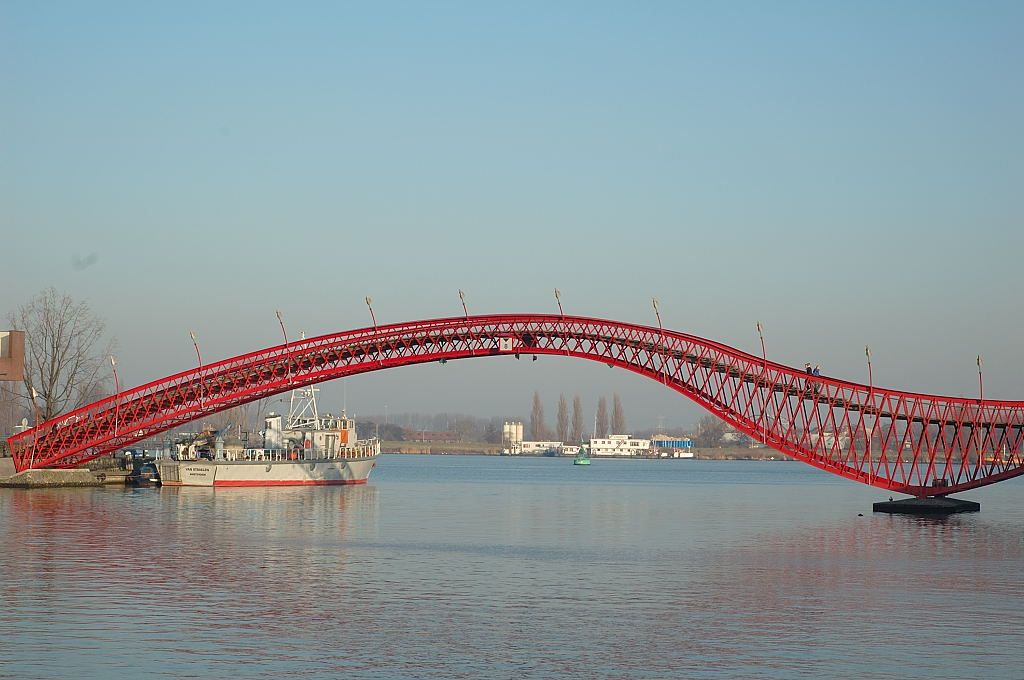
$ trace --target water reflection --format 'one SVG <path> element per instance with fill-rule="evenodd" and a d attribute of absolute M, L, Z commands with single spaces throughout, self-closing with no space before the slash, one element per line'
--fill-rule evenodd
<path fill-rule="evenodd" d="M 301 492 L 245 488 L 224 493 L 207 489 L 150 490 L 78 489 L 36 490 L 0 494 L 3 551 L 0 555 L 0 573 L 4 573 L 4 615 L 0 636 L 12 643 L 13 662 L 28 670 L 41 664 L 50 671 L 42 677 L 66 677 L 74 670 L 79 677 L 115 677 L 118 666 L 131 667 L 135 653 L 190 659 L 206 670 L 226 656 L 241 664 L 248 655 L 266 656 L 265 642 L 272 637 L 292 637 L 326 621 L 324 603 L 345 601 L 353 585 L 347 537 L 373 535 L 378 509 L 378 490 L 370 485 Z M 40 644 L 49 651 L 41 661 L 36 654 Z"/>
<path fill-rule="evenodd" d="M 1010 635 L 1022 625 L 1016 574 L 1024 552 L 1024 515 L 1013 502 L 994 503 L 1008 511 L 935 520 L 886 515 L 857 517 L 848 507 L 865 507 L 858 489 L 760 467 L 597 466 L 585 476 L 540 462 L 460 461 L 460 468 L 388 460 L 397 472 L 367 486 L 307 489 L 60 490 L 0 493 L 0 569 L 5 576 L 0 624 L 0 677 L 85 678 L 138 677 L 138 649 L 146 650 L 149 676 L 360 678 L 744 678 L 891 677 L 893 669 L 912 667 L 935 678 L 996 677 L 1022 659 Z M 763 470 L 778 476 L 769 485 L 748 483 Z"/>
<path fill-rule="evenodd" d="M 1016 573 L 1024 553 L 1021 532 L 961 517 L 931 518 L 872 516 L 768 533 L 753 541 L 707 555 L 692 586 L 702 595 L 694 599 L 681 592 L 677 605 L 691 613 L 703 632 L 703 651 L 722 658 L 719 667 L 739 668 L 725 650 L 741 648 L 758 660 L 757 665 L 768 677 L 823 676 L 888 678 L 899 663 L 926 670 L 935 677 L 967 677 L 984 668 L 1005 668 L 1003 658 L 1022 622 Z M 982 673 L 974 677 L 1001 677 Z"/>

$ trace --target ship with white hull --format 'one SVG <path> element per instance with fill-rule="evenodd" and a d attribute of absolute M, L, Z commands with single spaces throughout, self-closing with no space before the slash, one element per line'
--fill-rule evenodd
<path fill-rule="evenodd" d="M 356 459 L 336 460 L 325 459 L 261 461 L 179 461 L 159 466 L 161 483 L 166 486 L 208 486 L 223 487 L 361 484 L 367 482 L 370 472 L 375 465 L 376 456 Z"/>
<path fill-rule="evenodd" d="M 175 459 L 157 461 L 161 483 L 166 486 L 236 487 L 333 485 L 366 483 L 380 453 L 380 442 L 376 438 L 357 440 L 354 420 L 344 416 L 321 415 L 317 410 L 315 388 L 293 391 L 288 419 L 283 424 L 281 416 L 271 413 L 265 418 L 264 448 L 248 448 L 233 452 L 225 451 L 221 446 L 209 455 L 182 447 Z"/>

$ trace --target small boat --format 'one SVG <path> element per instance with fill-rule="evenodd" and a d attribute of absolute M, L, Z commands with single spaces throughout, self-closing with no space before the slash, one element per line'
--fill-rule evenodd
<path fill-rule="evenodd" d="M 130 460 L 130 470 L 125 479 L 125 483 L 131 486 L 140 487 L 157 486 L 161 483 L 159 471 L 155 463 L 155 458 L 142 454 L 134 455 Z"/>
<path fill-rule="evenodd" d="M 579 448 L 579 451 L 576 455 L 573 461 L 573 465 L 590 465 L 591 462 L 587 451 L 582 444 Z"/>

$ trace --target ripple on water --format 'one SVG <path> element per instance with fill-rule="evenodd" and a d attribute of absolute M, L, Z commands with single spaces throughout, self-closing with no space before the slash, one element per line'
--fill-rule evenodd
<path fill-rule="evenodd" d="M 1017 574 L 1024 552 L 1024 518 L 1017 481 L 977 492 L 983 513 L 937 521 L 887 516 L 859 516 L 879 494 L 795 464 L 601 461 L 581 473 L 563 461 L 385 456 L 369 486 L 313 489 L 0 490 L 0 572 L 4 575 L 0 638 L 0 678 L 103 678 L 152 677 L 338 678 L 887 678 L 907 667 L 932 678 L 1011 677 L 1023 659 L 1015 637 L 1023 622 Z"/>

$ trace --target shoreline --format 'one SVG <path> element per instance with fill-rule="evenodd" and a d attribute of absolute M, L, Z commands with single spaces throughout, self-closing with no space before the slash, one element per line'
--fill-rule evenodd
<path fill-rule="evenodd" d="M 729 447 L 712 449 L 694 449 L 692 458 L 681 458 L 654 456 L 594 456 L 591 460 L 669 460 L 676 461 L 699 460 L 750 460 L 775 462 L 780 461 L 788 462 L 795 460 L 770 448 Z M 389 442 L 382 446 L 382 453 L 398 455 L 468 455 L 503 456 L 497 447 L 453 443 L 449 445 L 402 444 L 395 442 Z M 509 457 L 571 459 L 573 456 L 546 456 L 542 454 L 518 454 Z"/>

